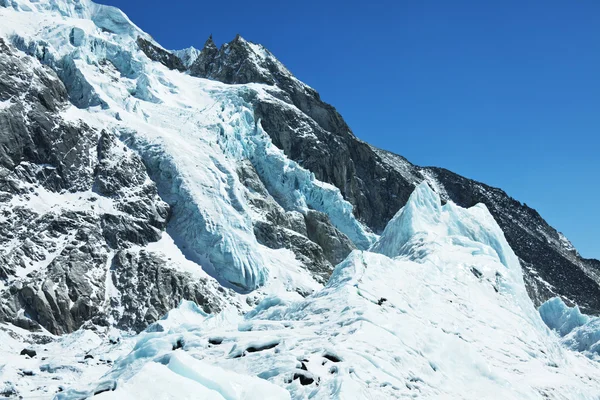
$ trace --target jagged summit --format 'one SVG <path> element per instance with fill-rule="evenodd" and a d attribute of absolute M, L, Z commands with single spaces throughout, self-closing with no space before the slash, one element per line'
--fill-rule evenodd
<path fill-rule="evenodd" d="M 222 45 L 218 52 L 211 35 L 206 42 L 199 58 L 189 69 L 192 75 L 221 81 L 225 83 L 231 83 L 241 84 L 254 82 L 274 85 L 284 76 L 292 77 L 291 73 L 269 52 L 264 47 L 246 40 L 238 33 L 233 40 Z"/>
<path fill-rule="evenodd" d="M 213 36 L 214 35 L 210 34 L 208 39 L 206 41 L 203 47 L 203 50 L 208 48 L 215 47 L 215 48 L 217 47 L 215 43 L 214 44 Z"/>

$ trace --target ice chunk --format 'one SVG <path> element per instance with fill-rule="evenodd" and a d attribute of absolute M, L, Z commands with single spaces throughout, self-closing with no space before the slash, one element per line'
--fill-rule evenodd
<path fill-rule="evenodd" d="M 568 307 L 561 298 L 556 297 L 547 301 L 539 307 L 539 311 L 542 318 L 548 327 L 558 332 L 563 337 L 575 329 L 589 322 L 590 318 L 581 313 L 578 306 L 572 307 Z"/>
<path fill-rule="evenodd" d="M 581 313 L 578 306 L 570 307 L 566 305 L 562 299 L 556 297 L 547 301 L 539 307 L 539 312 L 543 320 L 549 328 L 555 331 L 562 337 L 561 342 L 567 347 L 575 351 L 584 353 L 588 357 L 600 361 L 600 318 L 587 316 Z"/>
<path fill-rule="evenodd" d="M 403 246 L 418 233 L 426 233 L 431 237 L 443 235 L 446 228 L 442 223 L 442 210 L 439 197 L 426 183 L 421 183 L 413 192 L 406 204 L 388 223 L 383 233 L 377 242 L 373 246 L 371 250 L 391 257 L 395 257 L 403 253 Z"/>
<path fill-rule="evenodd" d="M 73 46 L 78 47 L 83 45 L 85 37 L 85 32 L 84 30 L 80 28 L 75 27 L 71 29 L 70 38 L 70 42 Z"/>
<path fill-rule="evenodd" d="M 193 380 L 184 377 L 174 372 L 164 365 L 156 363 L 148 363 L 130 380 L 120 385 L 116 391 L 108 391 L 93 397 L 99 400 L 143 400 L 147 399 L 180 400 L 206 399 L 207 400 L 226 400 L 219 392 L 212 390 Z"/>
<path fill-rule="evenodd" d="M 507 242 L 501 229 L 487 209 L 485 205 L 479 204 L 468 209 L 460 208 L 450 201 L 442 207 L 439 195 L 432 190 L 427 183 L 424 182 L 417 186 L 406 204 L 393 218 L 388 224 L 378 242 L 374 244 L 371 250 L 392 257 L 407 254 L 410 250 L 414 250 L 414 244 L 407 246 L 408 242 L 412 240 L 422 240 L 435 241 L 444 238 L 451 238 L 459 241 L 467 239 L 478 246 L 482 252 L 489 252 L 492 256 L 497 256 L 506 267 L 520 272 L 520 266 L 517 258 Z"/>
<path fill-rule="evenodd" d="M 264 380 L 257 378 L 237 374 L 196 359 L 182 352 L 177 352 L 172 355 L 168 364 L 168 368 L 179 375 L 199 383 L 208 388 L 221 394 L 224 399 L 229 400 L 245 399 L 250 400 L 263 400 L 290 399 L 290 395 L 286 390 Z"/>

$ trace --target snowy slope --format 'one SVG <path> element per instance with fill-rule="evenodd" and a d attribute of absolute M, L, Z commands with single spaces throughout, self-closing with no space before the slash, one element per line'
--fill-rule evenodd
<path fill-rule="evenodd" d="M 233 313 L 207 316 L 191 303 L 185 303 L 140 335 L 132 352 L 117 362 L 98 384 L 59 395 L 59 399 L 69 399 L 99 390 L 104 384 L 117 389 L 105 398 L 119 398 L 134 393 L 147 399 L 148 385 L 164 391 L 164 386 L 185 390 L 181 377 L 216 391 L 225 398 L 243 398 L 233 393 L 240 378 L 252 386 L 257 377 L 285 388 L 294 399 L 367 398 L 444 398 L 595 399 L 600 391 L 600 365 L 561 347 L 555 335 L 547 328 L 527 296 L 519 263 L 488 211 L 480 206 L 466 210 L 449 203 L 442 207 L 439 198 L 426 184 L 421 184 L 372 249 L 390 254 L 402 249 L 402 255 L 389 256 L 365 251 L 355 251 L 338 266 L 326 287 L 301 301 L 289 301 L 276 296 L 270 296 L 243 317 Z M 233 374 L 229 385 L 218 385 L 213 378 L 205 376 L 211 368 Z M 264 392 L 253 392 L 258 396 L 279 393 L 265 385 Z M 390 239 L 387 234 L 407 238 L 402 244 Z"/>

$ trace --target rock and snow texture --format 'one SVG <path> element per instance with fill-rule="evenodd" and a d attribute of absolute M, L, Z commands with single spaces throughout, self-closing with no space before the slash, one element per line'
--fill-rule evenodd
<path fill-rule="evenodd" d="M 334 107 L 322 101 L 318 93 L 297 79 L 263 46 L 249 42 L 238 36 L 231 42 L 218 48 L 210 37 L 196 61 L 190 68 L 190 74 L 227 83 L 242 84 L 252 82 L 273 85 L 278 89 L 276 99 L 264 99 L 255 106 L 255 114 L 275 145 L 284 151 L 285 155 L 314 173 L 317 179 L 335 185 L 353 206 L 355 215 L 376 233 L 383 231 L 387 223 L 404 204 L 415 187 L 424 180 L 430 183 L 443 198 L 467 208 L 479 203 L 485 204 L 504 232 L 507 240 L 521 261 L 525 272 L 525 280 L 529 294 L 537 306 L 553 296 L 561 296 L 565 301 L 578 303 L 585 312 L 600 314 L 600 261 L 582 259 L 564 236 L 548 225 L 536 211 L 512 198 L 501 190 L 460 176 L 444 169 L 428 167 L 424 168 L 413 165 L 401 156 L 373 147 L 357 139 Z"/>
<path fill-rule="evenodd" d="M 327 281 L 335 265 L 355 248 L 367 249 L 377 237 L 354 217 L 353 208 L 336 187 L 322 182 L 274 146 L 253 112 L 257 102 L 277 102 L 278 90 L 261 85 L 228 85 L 182 74 L 182 61 L 152 41 L 118 10 L 86 1 L 41 1 L 32 3 L 22 0 L 0 8 L 2 47 L 2 155 L 2 240 L 5 246 L 0 250 L 3 306 L 0 310 L 3 319 L 27 328 L 44 328 L 56 334 L 72 332 L 87 321 L 140 331 L 184 298 L 198 302 L 208 311 L 219 311 L 225 302 L 241 309 L 270 293 L 286 292 L 298 297 L 311 293 Z M 170 246 L 150 246 L 160 240 Z"/>
<path fill-rule="evenodd" d="M 547 328 L 527 295 L 518 259 L 508 245 L 500 229 L 484 206 L 463 209 L 451 203 L 442 206 L 439 197 L 425 184 L 421 184 L 370 251 L 354 251 L 337 267 L 326 286 L 305 299 L 292 301 L 276 296 L 267 297 L 245 316 L 230 311 L 208 316 L 192 303 L 186 301 L 133 340 L 135 345 L 125 340 L 122 346 L 134 348 L 127 356 L 120 358 L 102 378 L 87 385 L 79 385 L 57 395 L 57 399 L 74 399 L 110 388 L 99 398 L 127 398 L 135 393 L 138 398 L 149 398 L 169 387 L 168 395 L 177 398 L 193 388 L 209 398 L 227 399 L 252 398 L 332 399 L 399 398 L 444 398 L 595 399 L 600 391 L 600 364 L 561 346 L 556 335 Z M 241 391 L 250 387 L 254 389 L 245 395 Z"/>
<path fill-rule="evenodd" d="M 336 110 L 322 101 L 316 91 L 296 79 L 269 51 L 240 37 L 218 49 L 210 39 L 193 63 L 194 49 L 170 53 L 132 23 L 120 10 L 83 0 L 0 0 L 0 319 L 0 393 L 10 395 L 73 398 L 94 394 L 108 399 L 160 395 L 182 399 L 190 390 L 209 398 L 383 398 L 421 395 L 432 397 L 486 397 L 485 387 L 505 398 L 592 398 L 598 391 L 594 320 L 562 307 L 552 307 L 543 320 L 563 336 L 562 342 L 589 357 L 561 349 L 558 337 L 545 326 L 527 296 L 525 286 L 537 304 L 557 294 L 580 303 L 583 310 L 600 311 L 599 271 L 593 260 L 582 260 L 565 238 L 548 226 L 537 213 L 496 190 L 440 169 L 415 167 L 404 159 L 357 140 Z M 580 323 L 566 333 L 564 318 Z M 140 336 L 115 337 L 114 328 Z"/>

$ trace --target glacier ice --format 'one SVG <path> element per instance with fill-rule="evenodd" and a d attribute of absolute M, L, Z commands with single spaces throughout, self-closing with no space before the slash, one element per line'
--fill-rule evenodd
<path fill-rule="evenodd" d="M 573 330 L 582 326 L 589 322 L 590 318 L 587 316 L 582 314 L 577 306 L 573 307 L 568 307 L 561 298 L 556 297 L 549 300 L 540 306 L 539 311 L 542 318 L 548 327 L 556 331 L 562 336 L 569 334 Z"/>
<path fill-rule="evenodd" d="M 320 182 L 308 171 L 289 159 L 275 147 L 254 117 L 252 100 L 258 97 L 272 97 L 262 85 L 229 86 L 188 76 L 149 60 L 136 44 L 137 36 L 153 41 L 117 9 L 96 4 L 89 1 L 41 0 L 31 4 L 30 12 L 3 11 L 11 14 L 2 18 L 15 23 L 0 28 L 0 32 L 10 38 L 13 44 L 55 70 L 66 85 L 71 101 L 87 113 L 68 112 L 98 129 L 108 129 L 141 154 L 160 190 L 160 195 L 174 207 L 168 231 L 187 256 L 225 284 L 243 292 L 255 290 L 275 278 L 274 270 L 284 270 L 297 263 L 287 250 L 272 251 L 259 244 L 254 236 L 249 207 L 236 171 L 236 164 L 245 159 L 250 160 L 266 185 L 288 211 L 304 212 L 310 208 L 325 212 L 337 228 L 348 236 L 360 248 L 367 249 L 377 237 L 354 218 L 351 205 L 345 201 L 337 188 Z M 18 4 L 26 4 L 27 0 L 18 0 Z"/>
<path fill-rule="evenodd" d="M 590 358 L 600 361 L 600 317 L 592 317 L 582 314 L 577 306 L 571 307 L 567 306 L 561 298 L 556 297 L 547 301 L 539 307 L 539 312 L 541 317 L 548 327 L 556 332 L 561 338 L 561 342 L 567 347 L 575 351 L 581 352 Z"/>
<path fill-rule="evenodd" d="M 372 251 L 382 253 L 392 258 L 401 255 L 408 250 L 404 247 L 419 235 L 426 235 L 427 239 L 434 240 L 441 237 L 455 236 L 462 237 L 485 246 L 480 251 L 487 252 L 493 251 L 507 268 L 519 263 L 506 242 L 502 232 L 483 203 L 468 209 L 463 209 L 450 202 L 442 206 L 439 195 L 431 189 L 428 183 L 424 180 L 411 195 L 407 203 L 394 217 L 387 226 L 378 242 L 372 246 Z"/>
<path fill-rule="evenodd" d="M 554 398 L 594 399 L 600 389 L 597 377 L 600 365 L 563 348 L 528 298 L 523 284 L 518 261 L 486 209 L 479 206 L 466 210 L 454 205 L 442 205 L 427 185 L 419 188 L 373 248 L 392 254 L 393 258 L 370 251 L 354 251 L 337 267 L 326 286 L 305 299 L 291 301 L 275 295 L 267 297 L 252 311 L 242 316 L 229 310 L 217 315 L 207 315 L 186 302 L 139 336 L 132 352 L 118 361 L 103 379 L 116 383 L 114 396 L 127 395 L 127 389 L 139 382 L 149 382 L 154 371 L 177 360 L 178 368 L 191 372 L 167 379 L 174 384 L 182 375 L 197 383 L 196 374 L 202 374 L 209 365 L 217 371 L 231 371 L 248 379 L 259 378 L 286 389 L 292 399 L 323 399 L 402 398 L 406 397 L 479 399 L 492 397 L 525 399 Z M 403 239 L 396 242 L 388 235 L 398 235 Z M 77 392 L 66 391 L 64 399 Z M 455 218 L 467 217 L 458 225 Z M 202 360 L 202 366 L 195 366 L 198 359 Z M 501 285 L 497 273 L 502 273 Z"/>
<path fill-rule="evenodd" d="M 450 202 L 442 206 L 438 195 L 426 184 L 419 185 L 404 208 L 392 219 L 379 239 L 354 218 L 351 206 L 333 186 L 324 184 L 274 146 L 253 113 L 253 101 L 259 97 L 277 102 L 276 89 L 254 84 L 233 86 L 191 77 L 148 60 L 135 43 L 137 35 L 148 38 L 119 11 L 84 0 L 16 0 L 1 12 L 0 34 L 59 73 L 79 109 L 69 108 L 63 116 L 115 134 L 142 156 L 164 199 L 174 206 L 168 232 L 181 251 L 199 267 L 240 291 L 262 290 L 259 304 L 243 316 L 235 306 L 217 315 L 207 315 L 187 301 L 138 336 L 108 341 L 97 332 L 81 331 L 38 349 L 51 358 L 45 363 L 53 370 L 77 368 L 80 372 L 67 375 L 72 389 L 60 393 L 57 398 L 76 398 L 109 389 L 97 396 L 108 398 L 185 398 L 189 391 L 211 398 L 238 398 L 244 396 L 283 398 L 484 398 L 491 394 L 499 398 L 594 398 L 600 389 L 597 365 L 580 355 L 566 350 L 543 322 L 567 332 L 561 342 L 589 353 L 596 351 L 597 320 L 584 318 L 555 304 L 544 315 L 537 312 L 526 295 L 520 264 L 488 210 L 482 204 L 465 210 Z M 286 210 L 302 212 L 312 208 L 326 213 L 334 225 L 360 247 L 339 264 L 325 287 L 319 287 L 305 272 L 295 270 L 297 263 L 290 251 L 268 249 L 257 243 L 243 186 L 236 175 L 236 163 L 249 159 L 269 191 Z M 40 361 L 13 358 L 17 345 L 11 335 L 0 332 L 2 358 L 18 367 L 5 369 L 15 383 L 22 369 L 40 368 Z M 80 362 L 87 352 L 115 363 Z M 295 291 L 301 282 L 315 293 L 303 299 Z M 47 370 L 35 378 L 58 390 Z"/>

